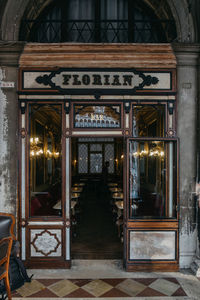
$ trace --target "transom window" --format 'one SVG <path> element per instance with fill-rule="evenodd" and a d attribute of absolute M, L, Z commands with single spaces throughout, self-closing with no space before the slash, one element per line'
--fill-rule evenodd
<path fill-rule="evenodd" d="M 173 20 L 165 19 L 161 19 L 154 13 L 153 9 L 141 0 L 69 0 L 67 1 L 60 0 L 55 1 L 44 10 L 37 19 L 23 19 L 20 34 L 20 40 L 24 40 L 34 42 L 50 43 L 67 42 L 92 43 L 139 43 L 172 42 L 176 37 L 176 32 Z"/>

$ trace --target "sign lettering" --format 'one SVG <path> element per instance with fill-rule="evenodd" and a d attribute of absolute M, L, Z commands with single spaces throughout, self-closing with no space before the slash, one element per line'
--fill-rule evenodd
<path fill-rule="evenodd" d="M 157 77 L 153 77 L 150 75 L 146 75 L 142 72 L 138 71 L 134 69 L 100 69 L 69 69 L 63 68 L 56 71 L 52 71 L 50 74 L 36 77 L 36 83 L 50 86 L 52 89 L 57 90 L 64 93 L 79 94 L 95 94 L 96 92 L 100 94 L 119 94 L 133 94 L 136 90 L 141 89 L 145 86 L 155 85 L 159 81 Z"/>

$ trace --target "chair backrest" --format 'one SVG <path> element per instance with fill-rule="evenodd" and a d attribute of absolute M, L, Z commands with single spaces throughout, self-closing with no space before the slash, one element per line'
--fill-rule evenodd
<path fill-rule="evenodd" d="M 10 256 L 12 244 L 12 237 L 8 237 L 1 239 L 0 244 L 0 266 L 2 266 L 2 264 L 7 272 L 8 270 L 8 268 Z"/>
<path fill-rule="evenodd" d="M 4 213 L 0 213 L 0 240 L 6 237 L 13 237 L 11 238 L 16 239 L 14 234 L 14 230 L 15 218 L 12 214 Z"/>

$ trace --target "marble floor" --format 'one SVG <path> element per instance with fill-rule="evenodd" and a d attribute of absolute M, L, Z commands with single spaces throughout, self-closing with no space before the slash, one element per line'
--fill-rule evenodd
<path fill-rule="evenodd" d="M 196 277 L 188 270 L 183 270 L 179 272 L 153 272 L 149 273 L 141 272 L 124 272 L 121 260 L 73 260 L 71 270 L 62 269 L 44 270 L 40 269 L 28 270 L 29 275 L 34 275 L 31 283 L 27 283 L 12 294 L 13 300 L 38 299 L 42 300 L 71 299 L 82 299 L 84 300 L 93 298 L 100 299 L 131 299 L 166 300 L 171 299 L 175 300 L 182 299 L 200 300 L 200 280 Z"/>

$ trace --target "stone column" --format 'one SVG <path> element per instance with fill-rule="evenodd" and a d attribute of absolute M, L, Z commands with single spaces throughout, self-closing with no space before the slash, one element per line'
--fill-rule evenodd
<path fill-rule="evenodd" d="M 199 45 L 175 44 L 174 49 L 177 59 L 177 92 L 178 90 L 177 99 L 177 135 L 180 139 L 180 180 L 179 184 L 180 192 L 180 245 L 180 268 L 188 268 L 190 267 L 196 253 L 197 237 L 196 203 L 195 184 L 196 186 L 196 168 L 197 162 L 196 157 L 196 153 L 197 111 L 197 96 L 198 90 L 197 75 L 199 51 L 200 49 Z"/>
<path fill-rule="evenodd" d="M 23 43 L 0 42 L 0 47 L 0 211 L 12 213 L 16 215 L 17 199 L 18 161 L 19 154 L 18 151 L 18 102 L 17 92 L 18 72 L 18 67 L 19 57 L 23 49 Z M 14 87 L 3 87 L 2 83 L 6 84 L 9 82 L 14 83 Z"/>

